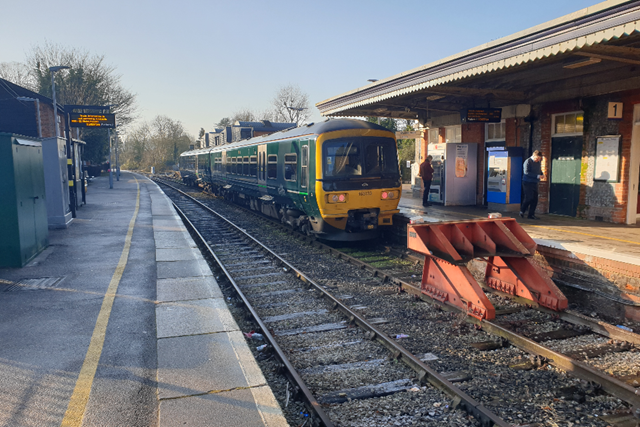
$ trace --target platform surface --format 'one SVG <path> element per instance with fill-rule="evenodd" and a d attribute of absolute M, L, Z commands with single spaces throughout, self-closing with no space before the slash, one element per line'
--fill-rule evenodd
<path fill-rule="evenodd" d="M 0 269 L 0 397 L 0 426 L 55 426 L 66 425 L 145 426 L 208 425 L 287 426 L 286 421 L 242 334 L 227 308 L 226 302 L 207 264 L 166 197 L 154 183 L 141 176 L 124 172 L 111 190 L 106 177 L 98 178 L 88 187 L 87 204 L 78 209 L 76 218 L 68 229 L 49 230 L 50 247 L 22 269 Z"/>
<path fill-rule="evenodd" d="M 640 227 L 636 225 L 624 225 L 592 221 L 546 214 L 539 214 L 539 220 L 523 219 L 519 217 L 518 213 L 501 212 L 502 216 L 515 218 L 518 222 L 539 245 L 565 250 L 576 253 L 604 258 L 636 265 L 640 265 Z M 476 218 L 488 218 L 489 209 L 473 206 L 444 206 L 435 204 L 423 209 L 421 199 L 412 197 L 411 191 L 405 188 L 399 203 L 400 214 L 408 218 L 423 218 L 425 222 L 452 221 L 468 220 Z"/>

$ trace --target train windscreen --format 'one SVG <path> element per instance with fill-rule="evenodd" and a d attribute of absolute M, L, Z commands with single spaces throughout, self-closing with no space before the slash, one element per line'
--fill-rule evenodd
<path fill-rule="evenodd" d="M 323 145 L 323 166 L 324 178 L 369 177 L 393 178 L 398 176 L 398 165 L 395 141 L 389 138 L 367 137 L 359 138 L 344 138 L 326 141 Z"/>

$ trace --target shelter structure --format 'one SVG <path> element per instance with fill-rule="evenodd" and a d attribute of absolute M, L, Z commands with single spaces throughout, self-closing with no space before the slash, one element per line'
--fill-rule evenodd
<path fill-rule="evenodd" d="M 384 79 L 318 103 L 317 107 L 324 116 L 370 116 L 418 119 L 422 126 L 423 138 L 418 150 L 422 161 L 433 144 L 477 143 L 476 205 L 488 204 L 490 147 L 521 147 L 525 159 L 536 149 L 544 153 L 542 168 L 545 176 L 539 185 L 540 201 L 537 212 L 619 223 L 635 224 L 640 217 L 640 1 L 610 0 L 458 54 Z"/>

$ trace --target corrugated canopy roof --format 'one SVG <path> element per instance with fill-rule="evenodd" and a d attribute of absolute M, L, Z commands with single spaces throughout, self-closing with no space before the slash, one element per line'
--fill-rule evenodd
<path fill-rule="evenodd" d="M 455 113 L 466 108 L 490 106 L 497 107 L 522 103 L 532 104 L 560 99 L 589 96 L 640 87 L 640 80 L 636 69 L 640 62 L 640 1 L 610 0 L 532 28 L 424 66 L 387 78 L 316 104 L 322 115 L 424 118 Z"/>

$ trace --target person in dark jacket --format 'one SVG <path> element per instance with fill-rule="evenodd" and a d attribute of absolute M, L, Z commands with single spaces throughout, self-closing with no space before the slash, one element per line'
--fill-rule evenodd
<path fill-rule="evenodd" d="M 434 170 L 431 164 L 432 156 L 428 155 L 425 160 L 420 166 L 419 176 L 422 177 L 423 183 L 423 199 L 422 203 L 423 207 L 429 206 L 428 198 Z"/>
<path fill-rule="evenodd" d="M 528 209 L 528 219 L 540 219 L 534 215 L 538 201 L 538 183 L 544 176 L 542 173 L 541 167 L 542 153 L 538 150 L 536 150 L 531 157 L 526 160 L 523 165 L 523 179 L 522 183 L 523 191 L 523 198 L 519 215 L 523 218 Z"/>

